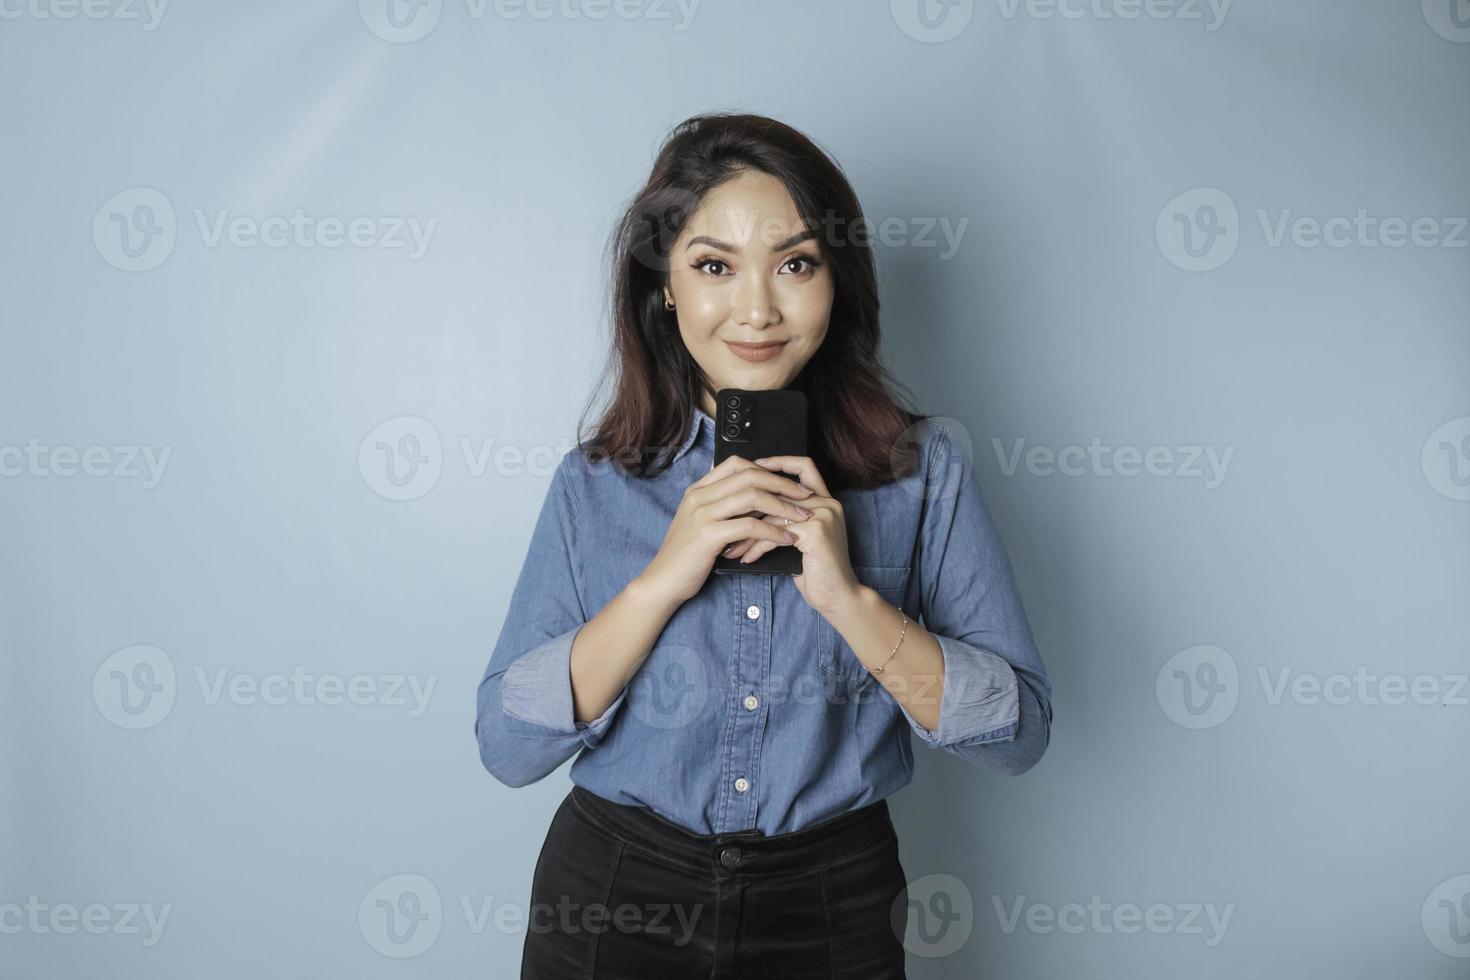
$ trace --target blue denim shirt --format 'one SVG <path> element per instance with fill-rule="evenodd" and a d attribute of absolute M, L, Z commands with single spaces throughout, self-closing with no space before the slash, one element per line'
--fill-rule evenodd
<path fill-rule="evenodd" d="M 708 472 L 713 462 L 713 420 L 698 409 L 671 466 L 656 477 L 632 477 L 611 460 L 589 461 L 579 448 L 566 453 L 553 474 L 501 632 L 478 692 L 477 735 L 482 763 L 502 783 L 516 788 L 540 780 L 575 754 L 570 780 L 613 802 L 644 806 L 695 833 L 788 833 L 887 797 L 913 778 L 912 738 L 996 772 L 1020 774 L 1038 761 L 1050 739 L 1050 686 L 1014 584 L 1011 565 L 965 455 L 942 425 L 926 420 L 915 428 L 920 447 L 917 472 L 877 488 L 838 491 L 846 516 L 850 560 L 856 577 L 934 633 L 944 656 L 943 694 L 937 731 L 925 730 L 864 667 L 836 630 L 804 600 L 787 575 L 715 574 L 674 613 L 638 671 L 601 716 L 590 722 L 574 721 L 569 663 L 574 637 L 656 554 L 687 486 Z"/>

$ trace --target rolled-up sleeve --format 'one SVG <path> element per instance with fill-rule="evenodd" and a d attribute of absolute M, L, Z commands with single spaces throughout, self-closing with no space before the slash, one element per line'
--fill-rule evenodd
<path fill-rule="evenodd" d="M 1048 745 L 1052 717 L 1050 686 L 1013 578 L 1012 566 L 968 459 L 947 431 L 937 427 L 928 451 L 918 561 L 919 597 L 923 625 L 938 641 L 945 665 L 938 729 L 931 732 L 922 726 L 899 704 L 912 729 L 922 742 L 968 759 L 986 769 L 1009 774 L 1023 773 L 1038 761 Z"/>
<path fill-rule="evenodd" d="M 627 693 L 626 687 L 598 718 L 590 722 L 575 721 L 569 662 L 574 638 L 588 619 L 578 581 L 576 503 L 569 473 L 575 453 L 567 454 L 555 470 L 534 529 L 528 551 L 511 596 L 509 610 L 478 691 L 475 729 L 482 763 L 489 772 L 506 785 L 517 787 L 536 782 L 555 770 L 582 747 L 595 748 L 620 710 Z"/>

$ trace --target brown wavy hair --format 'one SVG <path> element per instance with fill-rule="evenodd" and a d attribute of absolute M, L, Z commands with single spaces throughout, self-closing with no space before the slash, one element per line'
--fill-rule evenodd
<path fill-rule="evenodd" d="M 591 400 L 578 427 L 578 442 L 589 459 L 611 458 L 636 477 L 655 476 L 666 468 L 688 429 L 701 389 L 714 391 L 680 337 L 675 312 L 664 309 L 662 291 L 668 281 L 669 255 L 682 228 L 708 191 L 747 170 L 759 170 L 781 181 L 808 227 L 819 232 L 817 241 L 834 276 L 835 294 L 826 338 L 788 387 L 803 391 L 808 400 L 808 451 L 831 489 L 872 487 L 912 472 L 916 454 L 906 431 L 923 416 L 911 411 L 911 395 L 880 363 L 879 299 L 870 230 L 854 192 L 838 164 L 808 137 L 784 123 L 759 115 L 721 112 L 697 115 L 678 124 L 663 141 L 647 181 L 622 214 L 609 239 L 611 346 L 598 389 L 613 376 L 616 392 L 586 440 L 582 426 L 596 399 Z"/>

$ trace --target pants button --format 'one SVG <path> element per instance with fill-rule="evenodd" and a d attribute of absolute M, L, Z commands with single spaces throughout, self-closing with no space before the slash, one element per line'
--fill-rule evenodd
<path fill-rule="evenodd" d="M 724 847 L 720 852 L 719 856 L 719 860 L 722 865 L 727 868 L 733 868 L 737 866 L 741 859 L 741 853 L 738 847 Z"/>

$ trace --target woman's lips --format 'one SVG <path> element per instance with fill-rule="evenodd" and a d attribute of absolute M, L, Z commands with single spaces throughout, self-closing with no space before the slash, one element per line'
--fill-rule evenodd
<path fill-rule="evenodd" d="M 753 344 L 725 341 L 730 349 L 738 356 L 748 361 L 757 362 L 765 361 L 777 356 L 785 345 L 786 341 Z"/>

